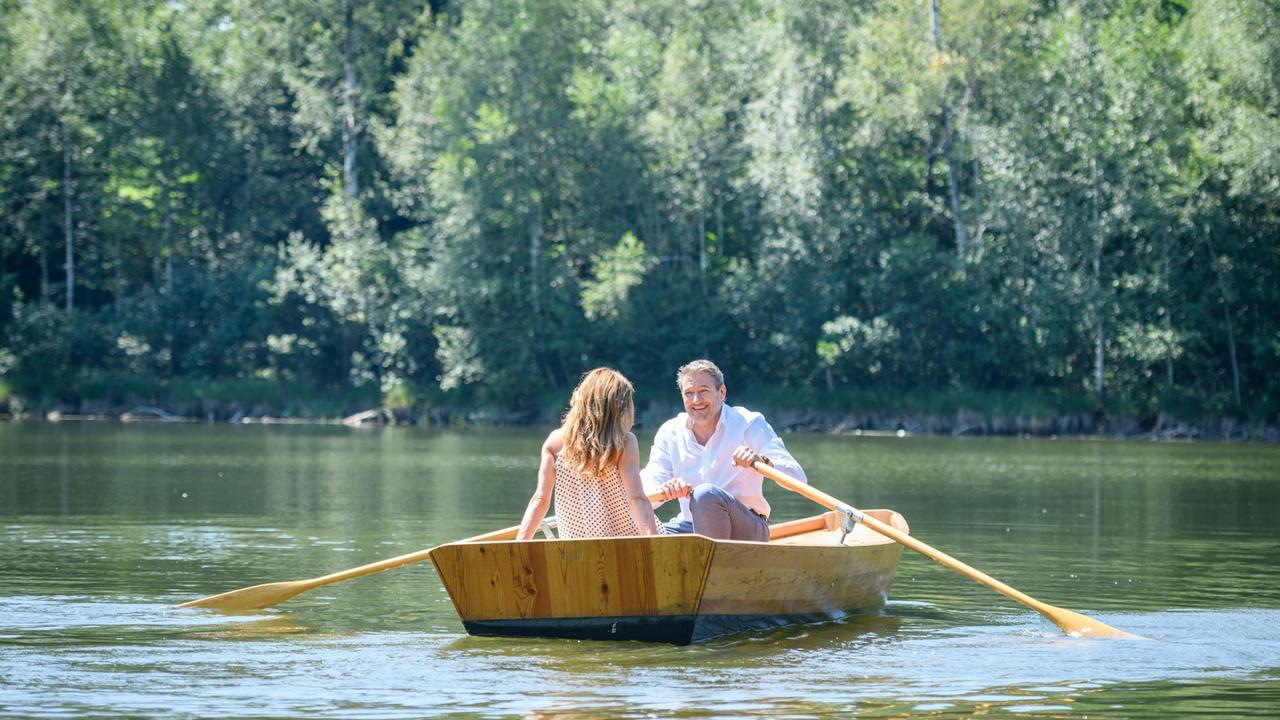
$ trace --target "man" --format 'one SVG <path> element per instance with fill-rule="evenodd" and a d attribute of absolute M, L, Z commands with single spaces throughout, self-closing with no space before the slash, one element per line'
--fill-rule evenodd
<path fill-rule="evenodd" d="M 681 367 L 676 374 L 685 412 L 662 424 L 656 435 L 647 466 L 640 473 L 647 492 L 663 492 L 663 501 L 680 498 L 681 513 L 664 525 L 670 533 L 696 532 L 711 538 L 768 542 L 770 504 L 763 498 L 763 477 L 751 467 L 759 460 L 807 483 L 806 475 L 762 414 L 724 404 L 727 395 L 722 372 L 710 360 L 696 360 Z"/>

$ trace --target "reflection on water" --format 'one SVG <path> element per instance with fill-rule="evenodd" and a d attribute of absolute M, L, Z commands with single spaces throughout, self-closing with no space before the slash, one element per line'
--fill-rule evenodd
<path fill-rule="evenodd" d="M 1273 577 L 1280 546 L 1272 514 L 1280 499 L 1280 451 L 1271 447 L 1113 442 L 788 437 L 788 443 L 822 489 L 864 508 L 891 507 L 905 514 L 920 539 L 1039 598 L 1150 638 L 1142 643 L 1067 638 L 1041 616 L 917 555 L 905 554 L 890 601 L 879 615 L 728 637 L 682 648 L 649 644 L 473 638 L 463 632 L 429 562 L 319 589 L 263 612 L 229 614 L 171 609 L 176 602 L 260 582 L 311 577 L 515 523 L 532 486 L 540 432 L 353 432 L 338 428 L 163 427 L 0 424 L 0 715 L 123 714 L 150 716 L 295 715 L 605 717 L 964 717 L 980 715 L 1047 717 L 1271 717 L 1280 700 L 1280 590 Z M 806 500 L 769 491 L 781 520 L 813 513 Z"/>

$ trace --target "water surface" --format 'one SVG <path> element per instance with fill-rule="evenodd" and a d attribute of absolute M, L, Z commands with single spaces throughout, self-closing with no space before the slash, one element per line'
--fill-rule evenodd
<path fill-rule="evenodd" d="M 1037 614 L 908 551 L 883 613 L 837 622 L 729 637 L 687 646 L 467 637 L 429 563 L 322 588 L 266 611 L 228 615 L 170 608 L 177 602 L 259 582 L 315 576 L 516 523 L 533 484 L 541 432 L 298 427 L 0 423 L 0 714 L 25 717 L 81 715 L 212 716 L 847 717 L 1273 717 L 1280 706 L 1280 532 L 1280 447 L 1071 440 L 878 438 L 790 435 L 786 441 L 821 488 L 861 508 L 891 507 L 906 515 L 914 535 L 1032 595 L 1150 638 L 1148 643 L 1070 639 Z M 809 501 L 774 487 L 768 490 L 778 520 L 816 513 Z"/>

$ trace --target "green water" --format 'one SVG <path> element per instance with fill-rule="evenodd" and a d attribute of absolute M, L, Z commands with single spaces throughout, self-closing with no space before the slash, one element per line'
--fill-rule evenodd
<path fill-rule="evenodd" d="M 260 582 L 315 576 L 516 523 L 532 488 L 542 432 L 235 426 L 0 423 L 0 716 L 43 716 L 676 717 L 1274 717 L 1280 709 L 1280 522 L 1280 448 L 1270 446 L 1066 440 L 875 438 L 791 435 L 786 440 L 817 486 L 861 508 L 891 507 L 906 515 L 916 536 L 1044 601 L 1077 610 L 1151 639 L 1146 642 L 1072 640 L 1031 611 L 908 551 L 887 605 L 879 616 L 724 638 L 693 646 L 474 638 L 466 636 L 429 563 L 323 588 L 266 611 L 231 615 L 170 609 L 173 603 Z M 774 486 L 768 490 L 778 520 L 813 514 L 817 507 Z"/>

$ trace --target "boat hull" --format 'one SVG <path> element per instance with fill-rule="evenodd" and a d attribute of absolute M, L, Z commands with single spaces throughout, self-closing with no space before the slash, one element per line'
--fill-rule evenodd
<path fill-rule="evenodd" d="M 700 535 L 557 540 L 462 542 L 439 546 L 431 556 L 467 632 L 477 635 L 638 640 L 685 644 L 731 633 L 827 620 L 876 610 L 884 603 L 901 555 L 901 547 L 859 526 L 841 546 L 838 514 L 832 513 L 773 527 L 770 543 L 715 541 Z M 890 511 L 875 511 L 884 520 L 906 530 L 905 520 Z"/>

